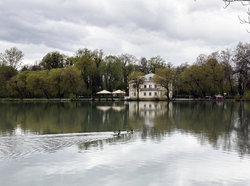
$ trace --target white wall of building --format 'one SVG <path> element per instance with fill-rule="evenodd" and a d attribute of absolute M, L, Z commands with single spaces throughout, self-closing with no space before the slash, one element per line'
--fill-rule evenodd
<path fill-rule="evenodd" d="M 166 93 L 166 89 L 161 86 L 158 84 L 154 83 L 152 79 L 154 75 L 155 74 L 149 74 L 145 76 L 145 80 L 143 84 L 141 86 L 140 84 L 139 93 L 139 99 L 143 100 L 151 100 L 158 99 L 162 100 L 163 99 L 167 99 Z M 129 84 L 129 98 L 132 99 L 137 99 L 137 90 L 134 86 L 132 82 L 130 83 Z M 170 98 L 172 98 L 172 85 L 170 85 Z"/>

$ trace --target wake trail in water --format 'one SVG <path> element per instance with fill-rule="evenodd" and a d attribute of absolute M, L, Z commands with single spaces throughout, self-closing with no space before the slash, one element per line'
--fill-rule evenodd
<path fill-rule="evenodd" d="M 84 133 L 62 134 L 40 135 L 33 135 L 29 136 L 25 135 L 17 136 L 8 136 L 0 137 L 0 160 L 12 159 L 16 159 L 23 158 L 35 153 L 52 153 L 64 148 L 70 147 L 74 145 L 77 145 L 113 138 L 112 132 L 97 132 L 93 133 Z"/>

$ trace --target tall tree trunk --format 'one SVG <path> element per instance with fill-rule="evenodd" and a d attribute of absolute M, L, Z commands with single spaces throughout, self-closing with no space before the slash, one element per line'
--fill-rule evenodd
<path fill-rule="evenodd" d="M 137 101 L 139 101 L 139 85 L 137 88 Z"/>
<path fill-rule="evenodd" d="M 170 92 L 168 87 L 166 87 L 167 93 L 167 97 L 168 103 L 170 100 L 169 92 L 170 94 Z"/>

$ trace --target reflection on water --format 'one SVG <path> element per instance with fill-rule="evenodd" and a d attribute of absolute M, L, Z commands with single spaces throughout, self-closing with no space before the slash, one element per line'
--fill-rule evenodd
<path fill-rule="evenodd" d="M 55 185 L 96 185 L 204 185 L 250 185 L 250 174 L 249 170 L 250 162 L 250 142 L 249 138 L 250 132 L 250 103 L 220 102 L 150 102 L 87 103 L 83 102 L 71 103 L 0 103 L 0 185 Z M 121 137 L 113 136 L 113 131 L 122 130 Z M 134 129 L 134 134 L 126 132 Z"/>
<path fill-rule="evenodd" d="M 28 141 L 27 136 L 35 138 L 41 134 L 56 134 L 96 132 L 111 132 L 119 129 L 124 131 L 132 129 L 140 131 L 139 136 L 142 139 L 150 139 L 158 141 L 176 131 L 183 133 L 189 133 L 195 136 L 201 144 L 210 143 L 215 149 L 220 148 L 229 151 L 237 151 L 241 156 L 250 154 L 249 126 L 250 120 L 250 103 L 220 102 L 175 102 L 171 103 L 163 102 L 148 102 L 144 102 L 112 103 L 4 103 L 0 104 L 0 133 L 1 139 L 0 146 L 2 147 L 0 151 L 0 158 L 4 154 L 8 155 L 9 148 L 15 148 L 22 149 L 21 144 L 33 146 L 29 144 L 25 144 L 25 140 Z M 80 149 L 83 145 L 86 150 L 89 144 L 79 144 L 82 139 L 70 140 L 69 144 L 73 145 L 78 144 Z M 40 145 L 37 151 L 41 151 L 42 146 L 43 147 L 53 151 L 53 146 L 47 145 L 49 144 L 42 139 L 45 144 Z M 68 142 L 62 143 L 53 145 L 57 148 L 68 146 Z M 48 138 L 49 143 L 53 143 L 58 140 L 52 141 Z M 93 138 L 90 143 L 95 143 Z M 113 138 L 111 134 L 107 138 Z M 35 143 L 32 145 L 39 145 L 39 143 Z M 98 140 L 97 144 L 102 145 Z"/>
<path fill-rule="evenodd" d="M 1 148 L 0 153 L 0 160 L 1 158 L 10 159 L 16 159 L 23 158 L 30 155 L 34 153 L 44 153 L 42 152 L 49 153 L 54 152 L 63 148 L 72 146 L 72 145 L 93 144 L 98 143 L 103 140 L 111 137 L 113 133 L 104 132 L 106 133 L 102 132 L 100 133 L 69 134 L 50 135 L 34 136 L 18 136 L 14 137 L 6 136 L 1 138 L 0 145 Z"/>

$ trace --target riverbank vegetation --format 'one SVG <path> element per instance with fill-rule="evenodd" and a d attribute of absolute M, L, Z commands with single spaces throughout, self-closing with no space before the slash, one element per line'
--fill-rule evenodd
<path fill-rule="evenodd" d="M 102 50 L 79 49 L 74 56 L 67 56 L 56 51 L 46 54 L 40 62 L 32 65 L 21 65 L 24 54 L 16 48 L 7 49 L 5 52 L 0 54 L 0 98 L 61 98 L 77 98 L 81 96 L 91 97 L 104 88 L 111 91 L 119 89 L 125 90 L 128 94 L 128 85 L 129 77 L 139 74 L 156 73 L 160 79 L 154 78 L 155 82 L 173 82 L 174 97 L 187 97 L 202 98 L 219 94 L 225 95 L 229 98 L 246 99 L 250 99 L 250 43 L 239 43 L 235 48 L 214 52 L 209 55 L 199 55 L 193 64 L 184 63 L 178 66 L 174 66 L 166 62 L 162 57 L 158 56 L 147 59 L 143 57 L 139 59 L 129 54 L 122 54 L 117 56 L 111 55 L 105 55 Z"/>

